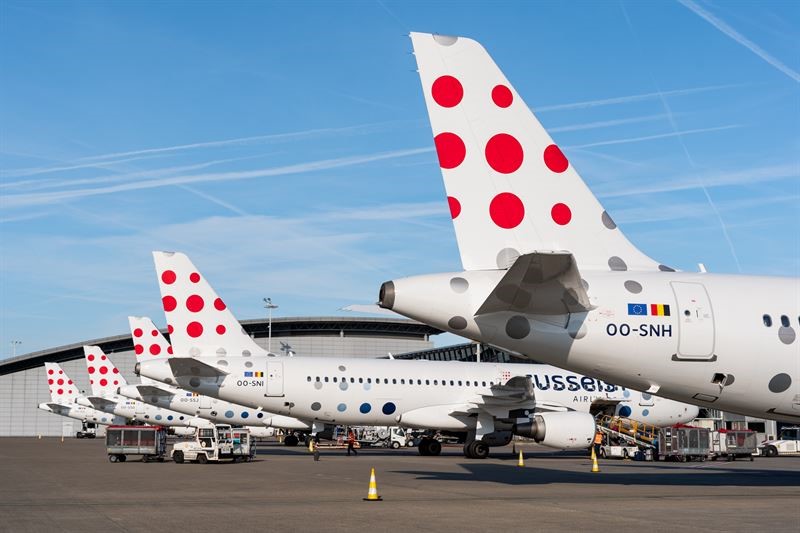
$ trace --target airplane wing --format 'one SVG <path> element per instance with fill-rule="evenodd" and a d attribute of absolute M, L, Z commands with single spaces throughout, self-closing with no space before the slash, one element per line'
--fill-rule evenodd
<path fill-rule="evenodd" d="M 95 408 L 99 410 L 104 410 L 112 407 L 118 403 L 98 396 L 88 396 L 87 399 L 92 405 Z"/>
<path fill-rule="evenodd" d="M 587 292 L 583 284 L 572 253 L 564 252 L 535 252 L 519 256 L 475 314 L 477 316 L 502 311 L 512 311 L 526 314 L 555 315 L 588 311 L 592 309 Z"/>
<path fill-rule="evenodd" d="M 174 378 L 189 377 L 221 377 L 230 374 L 215 367 L 193 358 L 174 357 L 168 359 Z"/>

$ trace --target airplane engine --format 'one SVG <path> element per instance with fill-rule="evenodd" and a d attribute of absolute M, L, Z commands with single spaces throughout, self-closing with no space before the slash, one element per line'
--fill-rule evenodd
<path fill-rule="evenodd" d="M 594 417 L 587 413 L 570 411 L 572 412 L 550 412 L 537 414 L 528 422 L 515 424 L 514 430 L 515 434 L 533 439 L 537 442 L 546 446 L 559 449 L 586 449 L 591 445 L 596 429 Z"/>

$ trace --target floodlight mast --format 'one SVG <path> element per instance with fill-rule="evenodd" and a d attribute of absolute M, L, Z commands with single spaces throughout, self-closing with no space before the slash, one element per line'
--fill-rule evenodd
<path fill-rule="evenodd" d="M 280 306 L 273 304 L 271 298 L 263 298 L 265 308 L 268 309 L 268 353 L 272 354 L 271 349 L 272 323 L 272 310 L 277 308 Z"/>

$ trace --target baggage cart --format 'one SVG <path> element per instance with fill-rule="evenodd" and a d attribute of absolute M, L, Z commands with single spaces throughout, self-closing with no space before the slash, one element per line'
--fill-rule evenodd
<path fill-rule="evenodd" d="M 695 460 L 704 461 L 708 458 L 710 451 L 710 429 L 681 425 L 660 428 L 658 438 L 659 456 L 667 460 L 674 460 L 682 462 Z"/>
<path fill-rule="evenodd" d="M 125 462 L 128 455 L 142 455 L 142 462 L 147 462 L 151 460 L 157 460 L 163 462 L 166 456 L 167 446 L 166 442 L 167 434 L 166 429 L 161 426 L 122 426 L 112 425 L 106 429 L 106 445 L 109 462 Z"/>
<path fill-rule="evenodd" d="M 737 460 L 735 458 L 749 458 L 750 462 L 754 460 L 754 454 L 758 450 L 757 436 L 756 432 L 749 430 L 730 430 L 722 429 L 711 433 L 711 459 L 716 461 L 718 457 L 724 457 L 729 461 Z"/>

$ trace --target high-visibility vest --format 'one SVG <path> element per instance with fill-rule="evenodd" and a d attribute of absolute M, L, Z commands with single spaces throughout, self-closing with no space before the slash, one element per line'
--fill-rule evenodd
<path fill-rule="evenodd" d="M 595 436 L 594 441 L 595 444 L 602 444 L 602 433 L 597 432 Z"/>

